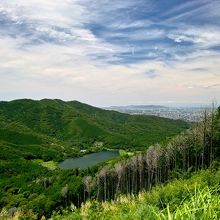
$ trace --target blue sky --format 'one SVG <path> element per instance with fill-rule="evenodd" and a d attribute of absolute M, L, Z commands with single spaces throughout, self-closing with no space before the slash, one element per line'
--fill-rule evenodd
<path fill-rule="evenodd" d="M 66 100 L 77 100 L 99 106 L 137 104 L 203 103 L 207 103 L 220 98 L 220 0 L 214 0 L 123 0 L 32 0 L 0 0 L 0 100 L 8 100 L 22 98 L 31 98 L 35 99 L 48 98 L 58 98 Z"/>

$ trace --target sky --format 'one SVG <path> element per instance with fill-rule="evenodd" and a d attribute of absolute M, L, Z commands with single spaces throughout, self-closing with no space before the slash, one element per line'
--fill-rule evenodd
<path fill-rule="evenodd" d="M 210 103 L 213 99 L 219 100 L 220 94 L 220 0 L 61 0 L 0 0 L 0 100 L 10 100 L 24 98 L 40 99 L 47 98 L 56 98 L 66 100 L 76 100 L 97 106 L 125 105 L 134 104 L 153 104 Z"/>

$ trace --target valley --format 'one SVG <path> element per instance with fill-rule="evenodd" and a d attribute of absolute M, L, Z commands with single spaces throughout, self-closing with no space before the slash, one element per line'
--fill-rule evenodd
<path fill-rule="evenodd" d="M 36 0 L 0 0 L 0 220 L 220 220 L 220 54 L 220 0 L 156 0 Z"/>
<path fill-rule="evenodd" d="M 85 200 L 83 180 L 87 176 L 95 176 L 100 168 L 106 164 L 113 165 L 119 160 L 129 158 L 137 152 L 145 151 L 151 145 L 157 143 L 166 144 L 172 137 L 189 128 L 190 124 L 180 120 L 174 120 L 152 116 L 132 115 L 124 114 L 114 111 L 109 111 L 90 106 L 76 101 L 66 102 L 59 100 L 52 100 L 46 99 L 39 101 L 25 99 L 8 102 L 0 102 L 0 147 L 1 151 L 0 158 L 0 207 L 10 210 L 15 207 L 25 210 L 31 209 L 38 217 L 43 216 L 49 217 L 54 210 L 58 210 L 62 207 L 66 207 L 70 202 L 78 206 Z M 117 151 L 108 151 L 106 156 L 100 154 L 105 154 L 105 149 L 119 150 L 122 154 L 118 157 Z M 74 163 L 78 161 L 75 166 L 64 165 L 69 163 L 73 157 Z M 84 169 L 77 169 L 82 165 Z M 96 189 L 91 193 L 96 194 Z M 68 196 L 64 191 L 68 190 Z M 102 155 L 99 160 L 98 154 Z M 71 168 L 69 169 L 59 169 L 62 168 Z"/>

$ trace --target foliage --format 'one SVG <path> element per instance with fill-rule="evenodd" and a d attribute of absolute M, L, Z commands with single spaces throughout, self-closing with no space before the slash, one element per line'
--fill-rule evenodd
<path fill-rule="evenodd" d="M 116 201 L 106 202 L 98 202 L 95 200 L 91 200 L 84 203 L 80 209 L 76 209 L 64 211 L 61 215 L 58 213 L 54 213 L 51 220 L 56 220 L 61 219 L 65 220 L 78 219 L 87 219 L 124 220 L 128 219 L 137 220 L 141 219 L 152 220 L 163 220 L 170 219 L 168 220 L 191 219 L 202 219 L 206 220 L 211 219 L 220 219 L 220 194 L 219 190 L 220 176 L 220 171 L 203 170 L 193 175 L 188 179 L 180 179 L 172 181 L 165 185 L 156 186 L 149 192 L 142 192 L 136 196 L 132 195 L 128 196 L 120 196 Z"/>
<path fill-rule="evenodd" d="M 177 209 L 175 203 L 180 204 L 186 196 L 182 187 L 182 191 L 177 189 L 175 194 L 175 189 L 165 192 L 159 189 L 160 195 L 155 192 L 155 200 L 149 199 L 146 193 L 145 201 L 152 200 L 147 207 L 139 203 L 136 195 L 143 190 L 149 190 L 159 183 L 164 183 L 174 178 L 181 177 L 188 178 L 192 171 L 197 171 L 212 164 L 213 169 L 219 164 L 212 161 L 220 157 L 219 142 L 219 123 L 220 115 L 209 117 L 205 114 L 204 121 L 193 128 L 174 138 L 172 137 L 189 127 L 185 122 L 150 116 L 138 116 L 122 114 L 112 111 L 106 111 L 77 102 L 64 102 L 60 100 L 43 100 L 39 101 L 27 100 L 18 100 L 10 102 L 0 102 L 0 145 L 1 149 L 0 160 L 0 209 L 7 210 L 7 215 L 11 209 L 16 209 L 25 216 L 33 212 L 36 218 L 49 217 L 53 211 L 62 213 L 66 207 L 78 207 L 88 199 L 97 201 L 84 203 L 93 209 L 88 215 L 95 218 L 102 218 L 102 211 L 106 208 L 98 201 L 115 200 L 122 198 L 131 198 L 132 204 L 122 209 L 128 214 L 136 201 L 145 212 L 153 215 L 150 210 L 159 210 L 161 216 L 166 214 L 165 209 L 172 213 Z M 69 157 L 80 156 L 80 149 L 90 151 L 103 149 L 104 148 L 116 148 L 125 149 L 121 158 L 110 161 L 106 164 L 102 164 L 83 170 L 66 170 L 54 169 L 57 162 Z M 73 215 L 83 216 L 87 215 L 82 206 L 81 211 L 74 211 Z M 122 197 L 121 194 L 130 194 L 130 197 Z M 137 216 L 142 213 L 138 208 Z M 139 149 L 144 152 L 136 154 Z M 96 143 L 102 143 L 100 148 Z M 211 184 L 214 179 L 208 179 Z"/>
<path fill-rule="evenodd" d="M 43 166 L 44 167 L 48 168 L 49 170 L 53 170 L 57 168 L 58 166 L 57 162 L 53 161 L 49 161 L 45 162 L 43 160 L 39 159 L 36 159 L 32 161 L 35 162 Z"/>
<path fill-rule="evenodd" d="M 97 192 L 96 196 L 97 200 L 105 201 L 115 199 L 122 194 L 136 194 L 142 190 L 150 190 L 155 184 L 162 183 L 169 181 L 171 179 L 185 175 L 183 173 L 187 171 L 188 173 L 209 167 L 211 164 L 213 167 L 213 159 L 217 159 L 220 158 L 219 143 L 217 138 L 216 140 L 216 135 L 219 131 L 217 126 L 220 120 L 220 116 L 218 114 L 208 117 L 204 111 L 204 120 L 195 126 L 172 139 L 171 139 L 169 143 L 163 145 L 157 144 L 151 146 L 145 151 L 143 151 L 132 156 L 128 156 L 127 151 L 120 150 L 120 152 L 123 157 L 118 160 L 117 159 L 100 168 L 95 177 L 93 177 L 93 190 Z"/>
<path fill-rule="evenodd" d="M 65 148 L 76 146 L 80 148 L 88 148 L 97 141 L 101 141 L 107 146 L 125 148 L 142 148 L 150 145 L 156 142 L 166 141 L 167 138 L 177 134 L 190 126 L 187 123 L 179 120 L 174 120 L 150 116 L 128 115 L 113 111 L 104 110 L 74 101 L 72 102 L 66 102 L 59 100 L 49 100 L 45 99 L 40 101 L 26 100 L 17 100 L 9 102 L 0 102 L 0 123 L 2 126 L 0 132 L 0 140 L 19 145 L 41 144 L 46 142 L 53 143 L 52 148 L 57 144 L 64 145 Z"/>

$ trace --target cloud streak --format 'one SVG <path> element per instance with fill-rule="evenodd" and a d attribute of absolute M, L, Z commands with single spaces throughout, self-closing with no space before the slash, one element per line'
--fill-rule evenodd
<path fill-rule="evenodd" d="M 21 98 L 27 95 L 34 98 L 41 98 L 46 96 L 67 99 L 76 99 L 97 105 L 105 105 L 164 102 L 166 100 L 198 101 L 205 102 L 218 95 L 220 79 L 219 75 L 220 41 L 220 16 L 218 12 L 220 8 L 220 2 L 215 0 L 211 1 L 206 0 L 185 2 L 180 0 L 163 1 L 143 0 L 119 0 L 107 1 L 87 0 L 83 1 L 75 0 L 43 0 L 14 0 L 8 1 L 2 0 L 0 4 L 0 93 L 1 99 Z M 194 94 L 189 93 L 193 88 Z"/>

